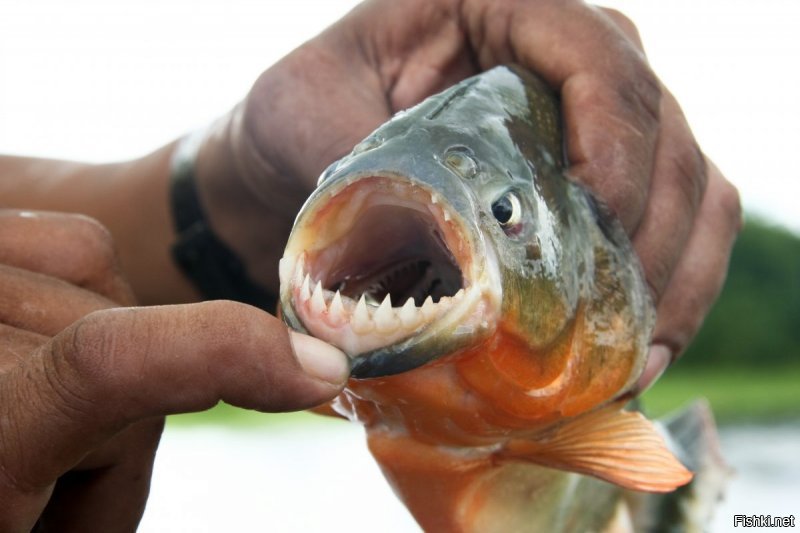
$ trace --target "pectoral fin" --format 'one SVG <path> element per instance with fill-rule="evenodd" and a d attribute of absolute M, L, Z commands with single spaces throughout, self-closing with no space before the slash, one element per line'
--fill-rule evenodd
<path fill-rule="evenodd" d="M 651 422 L 640 413 L 621 411 L 619 403 L 599 411 L 578 417 L 536 439 L 528 440 L 512 440 L 496 456 L 502 459 L 524 460 L 549 467 L 594 476 L 628 489 L 652 492 L 669 492 L 689 482 L 693 475 L 677 460 Z"/>

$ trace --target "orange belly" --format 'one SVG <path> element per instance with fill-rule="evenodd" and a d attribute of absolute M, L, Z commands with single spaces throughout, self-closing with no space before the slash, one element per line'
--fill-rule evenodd
<path fill-rule="evenodd" d="M 525 436 L 565 417 L 575 416 L 610 401 L 624 391 L 636 358 L 636 351 L 631 347 L 607 348 L 592 346 L 587 349 L 574 325 L 546 349 L 535 352 L 501 324 L 493 336 L 479 345 L 443 358 L 418 369 L 388 377 L 365 380 L 352 380 L 337 402 L 337 411 L 351 418 L 355 417 L 369 428 L 375 424 L 404 432 L 423 442 L 465 446 L 481 446 Z"/>

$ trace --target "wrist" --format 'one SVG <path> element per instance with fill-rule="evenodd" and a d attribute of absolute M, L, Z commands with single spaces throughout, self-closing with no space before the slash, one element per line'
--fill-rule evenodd
<path fill-rule="evenodd" d="M 173 156 L 170 184 L 170 204 L 177 235 L 171 249 L 173 259 L 186 277 L 200 293 L 203 299 L 211 300 L 228 299 L 245 303 L 267 310 L 273 310 L 276 302 L 275 294 L 254 283 L 246 267 L 238 255 L 217 234 L 211 224 L 206 209 L 200 201 L 195 174 L 198 152 L 206 132 L 198 132 L 181 139 Z"/>
<path fill-rule="evenodd" d="M 171 143 L 139 159 L 114 165 L 114 179 L 101 173 L 94 173 L 101 179 L 105 178 L 109 183 L 108 197 L 115 198 L 110 202 L 105 203 L 99 199 L 93 203 L 99 207 L 95 211 L 87 213 L 96 218 L 109 228 L 116 242 L 124 271 L 129 278 L 139 301 L 148 305 L 177 303 L 198 301 L 200 296 L 182 274 L 170 256 L 170 247 L 175 238 L 168 199 L 171 160 L 177 143 Z"/>
<path fill-rule="evenodd" d="M 242 264 L 247 277 L 268 292 L 278 294 L 277 267 L 297 211 L 309 193 L 276 171 L 245 127 L 243 118 L 244 104 L 240 104 L 227 115 L 218 120 L 203 132 L 193 160 L 194 187 L 209 230 Z"/>

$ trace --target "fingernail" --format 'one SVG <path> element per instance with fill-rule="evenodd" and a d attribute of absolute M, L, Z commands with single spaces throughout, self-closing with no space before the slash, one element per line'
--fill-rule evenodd
<path fill-rule="evenodd" d="M 638 393 L 641 394 L 652 386 L 664 372 L 669 365 L 672 359 L 672 353 L 670 349 L 664 345 L 659 344 L 655 344 L 650 347 L 648 355 L 648 359 L 644 370 L 638 381 Z"/>
<path fill-rule="evenodd" d="M 349 375 L 349 360 L 343 352 L 319 339 L 290 330 L 290 339 L 296 356 L 304 371 L 314 377 L 337 386 L 343 385 Z"/>

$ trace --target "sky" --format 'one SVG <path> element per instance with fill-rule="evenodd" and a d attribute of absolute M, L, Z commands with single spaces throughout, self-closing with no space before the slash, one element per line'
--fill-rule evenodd
<path fill-rule="evenodd" d="M 352 0 L 295 0 L 287 3 L 256 0 L 140 0 L 135 3 L 109 0 L 0 0 L 0 152 L 94 161 L 110 161 L 138 156 L 209 122 L 239 101 L 259 74 L 271 64 L 347 12 L 356 3 Z M 800 68 L 800 2 L 793 0 L 752 1 L 748 0 L 615 0 L 604 3 L 628 13 L 640 29 L 651 64 L 682 105 L 702 148 L 739 189 L 746 208 L 800 233 L 800 174 L 792 156 L 800 147 Z"/>

